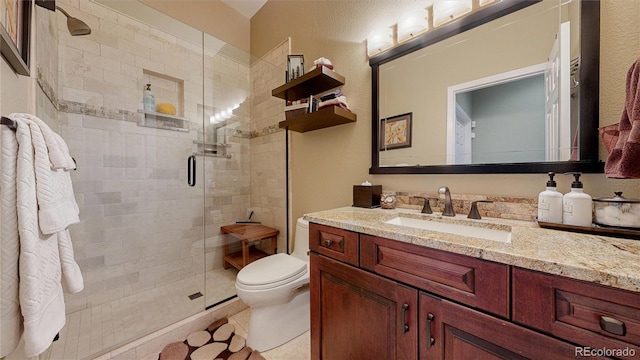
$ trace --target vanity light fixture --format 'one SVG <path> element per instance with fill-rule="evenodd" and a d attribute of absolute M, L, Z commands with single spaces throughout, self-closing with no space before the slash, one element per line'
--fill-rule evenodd
<path fill-rule="evenodd" d="M 393 29 L 390 27 L 374 30 L 367 38 L 367 53 L 369 57 L 377 54 L 390 48 L 394 45 L 393 38 Z"/>
<path fill-rule="evenodd" d="M 423 33 L 428 30 L 428 11 L 425 9 L 421 9 L 404 15 L 400 18 L 397 24 L 397 39 L 398 43 L 403 42 Z"/>
<path fill-rule="evenodd" d="M 472 0 L 441 0 L 434 2 L 432 10 L 433 10 L 433 19 L 434 27 L 440 26 L 448 22 L 458 18 L 464 15 L 472 10 Z"/>
<path fill-rule="evenodd" d="M 394 42 L 393 33 L 393 28 L 389 27 L 373 31 L 367 38 L 367 53 L 370 58 L 407 41 L 424 33 L 467 15 L 483 7 L 498 3 L 503 0 L 436 0 L 431 7 L 406 14 L 401 17 L 396 25 L 397 31 L 396 42 Z"/>

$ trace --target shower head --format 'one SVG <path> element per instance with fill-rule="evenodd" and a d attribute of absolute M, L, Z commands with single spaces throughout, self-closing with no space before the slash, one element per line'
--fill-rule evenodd
<path fill-rule="evenodd" d="M 61 11 L 67 18 L 67 26 L 69 31 L 72 36 L 76 36 L 87 35 L 91 34 L 91 28 L 84 22 L 76 18 L 71 16 L 63 9 L 56 5 L 56 9 Z"/>

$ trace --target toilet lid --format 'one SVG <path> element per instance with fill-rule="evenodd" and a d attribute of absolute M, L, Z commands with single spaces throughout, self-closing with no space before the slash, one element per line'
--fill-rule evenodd
<path fill-rule="evenodd" d="M 294 257 L 283 253 L 268 256 L 247 265 L 238 273 L 236 279 L 239 284 L 251 287 L 262 287 L 265 285 L 273 284 L 275 286 L 281 283 L 294 280 L 304 275 L 307 271 L 307 263 Z"/>

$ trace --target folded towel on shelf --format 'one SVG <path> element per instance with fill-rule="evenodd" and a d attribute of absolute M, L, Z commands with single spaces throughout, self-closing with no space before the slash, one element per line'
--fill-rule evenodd
<path fill-rule="evenodd" d="M 617 125 L 617 129 L 618 133 L 616 142 L 607 159 L 605 166 L 605 173 L 608 178 L 640 178 L 640 58 L 638 58 L 628 71 L 626 83 L 626 95 L 624 108 L 622 113 L 621 120 Z"/>
<path fill-rule="evenodd" d="M 318 107 L 319 109 L 324 107 L 336 105 L 346 110 L 351 111 L 347 103 L 347 100 L 345 96 L 340 96 L 333 99 L 330 99 L 326 101 L 322 101 L 318 103 Z"/>
<path fill-rule="evenodd" d="M 74 165 L 65 142 L 41 120 L 29 114 L 12 114 L 8 116 L 18 124 L 15 133 L 3 130 L 2 158 L 3 162 L 2 192 L 3 228 L 2 250 L 3 282 L 2 302 L 19 303 L 24 330 L 25 354 L 30 357 L 39 355 L 49 347 L 53 339 L 65 324 L 65 306 L 62 289 L 75 294 L 83 289 L 83 280 L 81 272 L 74 258 L 68 225 L 79 222 L 78 209 L 73 193 L 69 171 Z M 5 284 L 4 269 L 7 260 L 19 263 L 17 283 Z M 15 202 L 16 215 L 11 229 L 4 224 L 6 204 Z M 15 254 L 4 253 L 5 245 L 14 246 L 17 241 L 19 248 L 18 261 Z M 4 289 L 12 286 L 20 288 L 18 293 L 12 292 L 5 294 Z M 5 168 L 5 159 L 10 164 L 15 164 L 13 168 Z M 6 240 L 4 235 L 5 227 L 11 236 Z M 2 353 L 14 351 L 3 347 Z M 6 192 L 4 186 L 11 186 Z M 10 145 L 5 147 L 5 139 Z M 4 257 L 13 256 L 13 260 Z M 12 331 L 15 325 L 10 323 Z"/>
<path fill-rule="evenodd" d="M 328 68 L 329 69 L 333 70 L 334 67 L 333 66 L 330 60 L 323 57 L 317 58 L 319 59 L 314 60 L 314 64 L 309 70 L 309 72 L 314 70 L 319 66 L 323 66 Z"/>
<path fill-rule="evenodd" d="M 320 101 L 326 101 L 332 99 L 334 99 L 340 96 L 343 96 L 341 89 L 337 89 L 320 97 Z"/>

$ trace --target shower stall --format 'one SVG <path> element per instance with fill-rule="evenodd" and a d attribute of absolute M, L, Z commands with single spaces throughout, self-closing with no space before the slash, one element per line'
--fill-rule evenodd
<path fill-rule="evenodd" d="M 72 176 L 81 222 L 70 227 L 76 258 L 82 270 L 86 287 L 78 294 L 65 294 L 67 323 L 59 338 L 40 359 L 90 359 L 234 297 L 236 269 L 223 267 L 223 246 L 227 240 L 219 228 L 248 218 L 279 230 L 278 249 L 286 249 L 287 234 L 285 133 L 276 126 L 283 115 L 283 104 L 270 94 L 283 80 L 288 43 L 284 43 L 261 60 L 136 1 L 84 1 L 60 0 L 56 2 L 68 15 L 36 7 L 37 114 L 64 137 L 78 165 Z M 91 36 L 71 36 L 65 23 L 68 16 L 83 20 L 91 29 Z M 160 112 L 143 111 L 143 92 L 149 83 Z M 240 245 L 229 243 L 231 251 Z"/>

